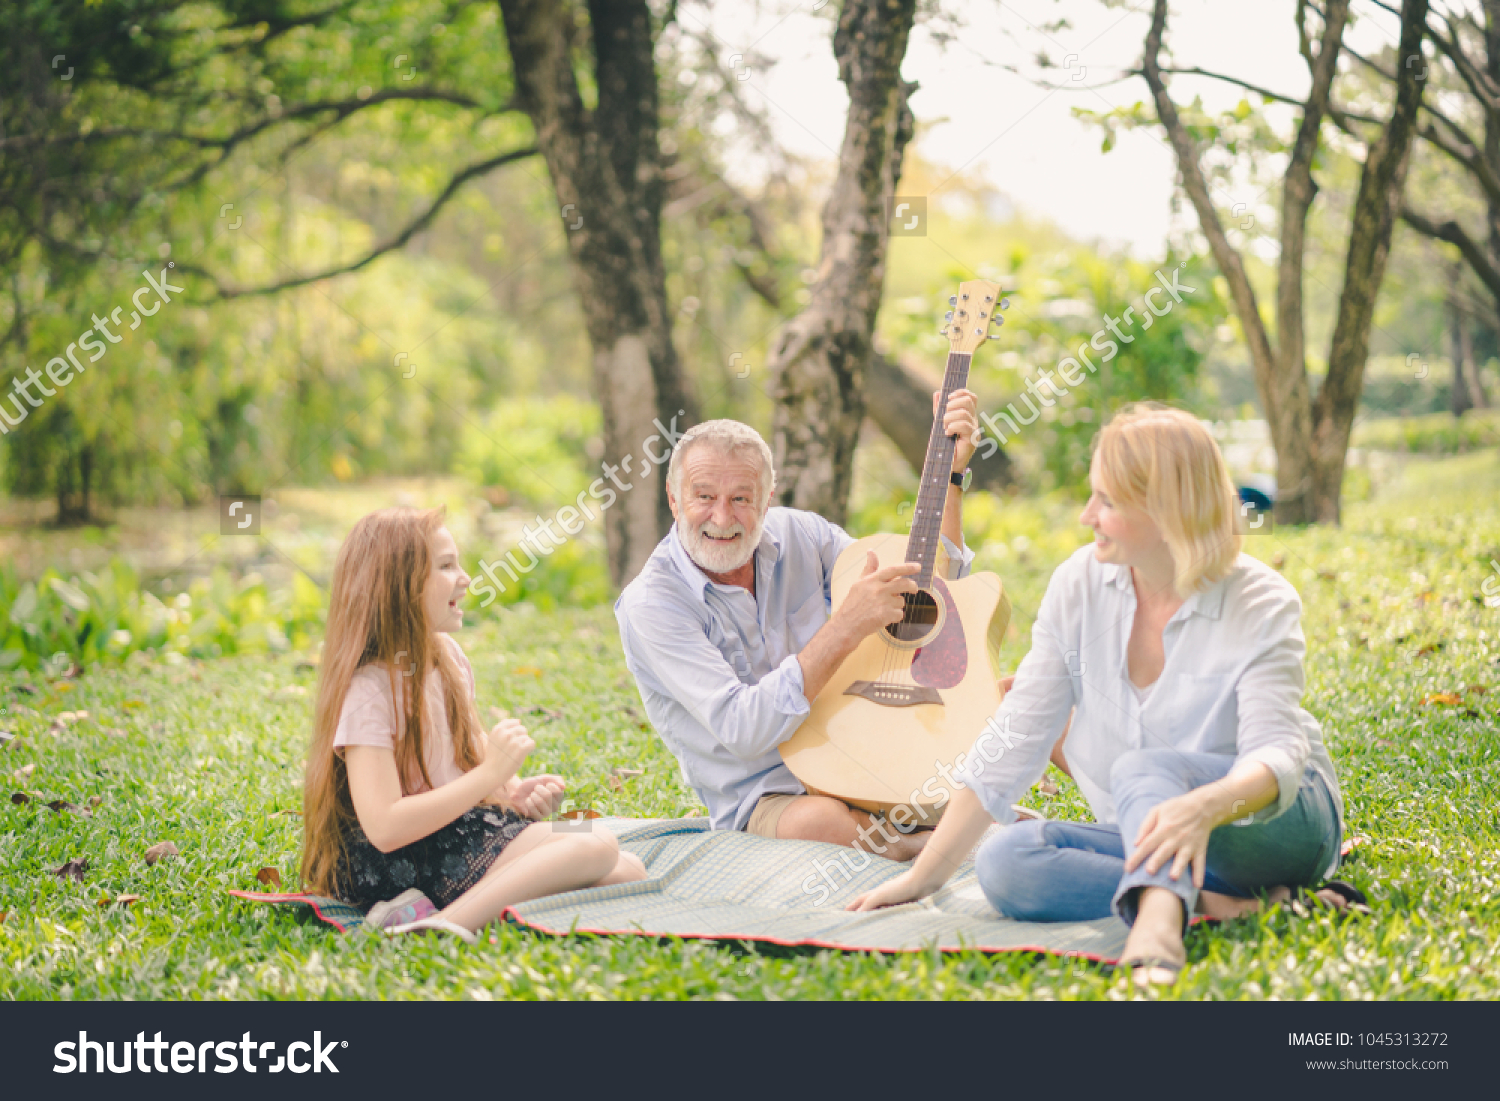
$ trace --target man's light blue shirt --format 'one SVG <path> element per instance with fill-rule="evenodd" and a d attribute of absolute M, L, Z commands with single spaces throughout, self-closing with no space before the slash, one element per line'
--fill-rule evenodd
<path fill-rule="evenodd" d="M 803 794 L 806 790 L 784 764 L 776 748 L 793 734 L 809 711 L 797 655 L 830 617 L 831 581 L 839 554 L 854 541 L 844 530 L 811 512 L 780 507 L 769 508 L 755 556 L 755 592 L 711 581 L 686 553 L 674 526 L 614 605 L 627 665 L 636 679 L 650 722 L 679 762 L 686 780 L 706 806 L 714 829 L 744 829 L 760 797 L 772 793 Z M 968 571 L 974 554 L 942 540 L 959 577 Z"/>

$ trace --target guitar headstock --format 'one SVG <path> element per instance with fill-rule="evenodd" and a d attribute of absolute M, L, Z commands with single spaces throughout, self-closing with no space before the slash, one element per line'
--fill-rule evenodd
<path fill-rule="evenodd" d="M 991 327 L 998 328 L 1005 323 L 999 312 L 1009 307 L 1009 301 L 1001 296 L 1001 289 L 997 283 L 983 280 L 972 280 L 961 283 L 957 294 L 949 297 L 949 308 L 940 334 L 949 336 L 951 352 L 972 354 L 990 334 Z"/>

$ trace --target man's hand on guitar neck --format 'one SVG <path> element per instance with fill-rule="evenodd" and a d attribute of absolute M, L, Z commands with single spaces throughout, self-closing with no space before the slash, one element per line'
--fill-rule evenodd
<path fill-rule="evenodd" d="M 917 586 L 912 577 L 921 567 L 916 563 L 905 563 L 881 568 L 874 552 L 869 552 L 862 576 L 853 585 L 837 611 L 813 637 L 797 656 L 803 675 L 803 695 L 810 701 L 815 698 L 846 657 L 871 633 L 901 619 L 905 611 L 904 594 L 917 592 Z"/>

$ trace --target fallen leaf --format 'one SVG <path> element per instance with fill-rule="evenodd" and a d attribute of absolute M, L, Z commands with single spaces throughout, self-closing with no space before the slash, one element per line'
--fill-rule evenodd
<path fill-rule="evenodd" d="M 262 867 L 256 874 L 257 881 L 264 885 L 268 885 L 280 888 L 281 884 L 281 879 L 279 870 L 273 867 Z"/>
<path fill-rule="evenodd" d="M 1396 743 L 1389 740 L 1381 739 L 1377 739 L 1374 744 L 1378 747 L 1383 748 L 1395 748 Z"/>
<path fill-rule="evenodd" d="M 1369 838 L 1362 836 L 1354 836 L 1344 841 L 1340 849 L 1341 856 L 1348 856 L 1357 848 L 1369 843 Z"/>
<path fill-rule="evenodd" d="M 72 878 L 78 882 L 83 882 L 85 872 L 88 865 L 88 858 L 75 858 L 66 862 L 59 867 L 52 870 L 52 874 L 61 878 Z"/>
<path fill-rule="evenodd" d="M 308 688 L 301 685 L 286 685 L 269 693 L 268 698 L 273 701 L 278 701 L 308 696 Z"/>
<path fill-rule="evenodd" d="M 18 683 L 11 686 L 13 691 L 26 695 L 34 695 L 38 694 L 38 689 L 31 685 L 22 683 Z"/>
<path fill-rule="evenodd" d="M 134 894 L 120 894 L 112 899 L 107 897 L 97 900 L 97 904 L 100 908 L 104 908 L 114 905 L 127 906 L 140 900 L 142 896 Z"/>
<path fill-rule="evenodd" d="M 37 765 L 33 762 L 19 768 L 14 771 L 13 775 L 19 778 L 29 778 L 34 772 Z"/>
<path fill-rule="evenodd" d="M 1465 687 L 1463 690 L 1465 694 L 1471 694 L 1484 695 L 1488 692 L 1488 687 L 1484 685 L 1471 685 Z"/>
<path fill-rule="evenodd" d="M 1038 786 L 1039 791 L 1045 795 L 1054 795 L 1058 793 L 1059 789 L 1057 784 L 1050 779 L 1043 779 Z"/>
<path fill-rule="evenodd" d="M 550 721 L 558 719 L 562 717 L 562 712 L 537 705 L 526 709 L 522 714 L 539 714 L 543 716 L 543 721 Z"/>
<path fill-rule="evenodd" d="M 600 812 L 591 808 L 577 808 L 561 813 L 558 817 L 569 820 L 592 819 L 603 817 Z"/>
<path fill-rule="evenodd" d="M 1326 581 L 1335 581 L 1337 578 L 1337 572 L 1331 569 L 1324 568 L 1317 571 L 1317 576 Z"/>
<path fill-rule="evenodd" d="M 543 675 L 543 671 L 539 667 L 528 665 L 520 665 L 513 671 L 515 675 L 532 675 L 539 679 Z"/>
<path fill-rule="evenodd" d="M 105 734 L 112 737 L 122 738 L 127 736 L 127 731 L 122 728 L 112 727 L 103 729 Z"/>
<path fill-rule="evenodd" d="M 152 865 L 162 859 L 179 855 L 181 850 L 171 841 L 163 841 L 147 849 L 143 857 L 148 865 Z"/>
<path fill-rule="evenodd" d="M 91 811 L 65 800 L 59 799 L 50 802 L 46 804 L 52 811 L 60 813 L 66 811 L 74 812 L 86 817 L 92 817 Z"/>
<path fill-rule="evenodd" d="M 1271 564 L 1275 569 L 1280 570 L 1284 567 L 1286 557 L 1284 552 L 1278 551 L 1272 558 Z"/>
<path fill-rule="evenodd" d="M 146 707 L 144 701 L 137 699 L 128 699 L 122 702 L 122 706 L 127 709 L 136 709 Z"/>
<path fill-rule="evenodd" d="M 92 808 L 101 805 L 103 801 L 103 797 L 99 795 L 92 795 L 88 801 L 88 806 Z"/>
<path fill-rule="evenodd" d="M 57 683 L 52 686 L 55 691 L 60 692 L 64 692 L 71 691 L 75 686 L 70 683 L 64 683 Z"/>
<path fill-rule="evenodd" d="M 0 911 L 0 924 L 4 923 L 8 916 L 8 911 Z"/>
<path fill-rule="evenodd" d="M 1422 705 L 1438 705 L 1455 706 L 1462 705 L 1463 699 L 1459 694 L 1450 692 L 1440 692 L 1424 696 L 1421 702 Z"/>
<path fill-rule="evenodd" d="M 10 801 L 15 805 L 24 805 L 30 801 L 29 796 L 22 792 L 14 792 L 10 797 Z"/>

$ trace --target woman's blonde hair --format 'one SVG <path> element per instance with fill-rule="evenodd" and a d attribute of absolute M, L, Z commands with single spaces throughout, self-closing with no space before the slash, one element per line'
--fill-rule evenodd
<path fill-rule="evenodd" d="M 425 762 L 424 695 L 426 678 L 434 673 L 442 679 L 444 705 L 458 765 L 466 772 L 479 764 L 484 732 L 456 658 L 427 622 L 423 597 L 431 570 L 430 541 L 444 521 L 443 509 L 388 508 L 369 514 L 356 523 L 337 554 L 331 582 L 327 630 L 321 660 L 312 745 L 307 758 L 304 803 L 303 889 L 326 895 L 334 894 L 336 872 L 343 849 L 343 834 L 355 817 L 343 756 L 334 752 L 333 743 L 345 699 L 356 671 L 369 664 L 378 664 L 391 683 L 393 702 L 402 714 L 391 719 L 401 733 L 393 750 L 404 793 L 432 783 Z"/>
<path fill-rule="evenodd" d="M 1094 464 L 1099 483 L 1115 504 L 1142 509 L 1158 527 L 1172 555 L 1175 566 L 1175 590 L 1183 598 L 1226 575 L 1240 552 L 1242 541 L 1236 492 L 1219 446 L 1207 428 L 1189 413 L 1153 402 L 1141 402 L 1123 408 L 1103 427 L 1095 441 Z"/>

